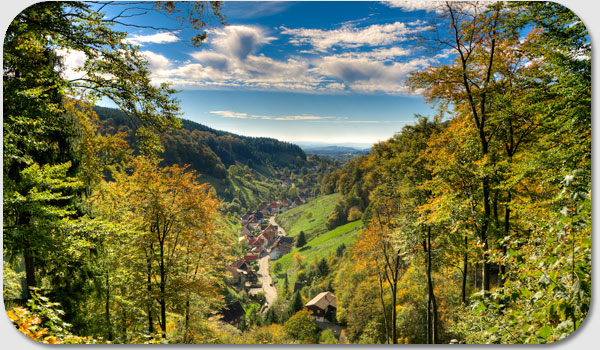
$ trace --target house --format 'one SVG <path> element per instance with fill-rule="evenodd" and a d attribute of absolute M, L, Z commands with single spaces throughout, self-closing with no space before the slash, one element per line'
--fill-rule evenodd
<path fill-rule="evenodd" d="M 245 224 L 242 228 L 240 233 L 244 236 L 249 235 L 251 234 L 251 230 L 249 228 L 248 224 Z"/>
<path fill-rule="evenodd" d="M 233 283 L 238 286 L 243 287 L 248 283 L 253 284 L 257 282 L 258 278 L 255 271 L 252 268 L 244 259 L 238 259 L 226 268 L 230 271 L 233 277 Z"/>
<path fill-rule="evenodd" d="M 273 243 L 276 237 L 278 231 L 278 227 L 274 225 L 269 225 L 262 231 L 261 235 L 266 239 L 268 243 Z"/>
<path fill-rule="evenodd" d="M 244 259 L 246 262 L 251 261 L 256 261 L 258 258 L 258 254 L 254 254 L 250 253 L 252 254 L 246 254 L 244 257 Z"/>
<path fill-rule="evenodd" d="M 314 319 L 321 322 L 325 322 L 325 319 L 335 323 L 335 317 L 337 306 L 336 298 L 334 294 L 328 291 L 319 294 L 308 302 L 305 306 L 311 312 Z"/>
<path fill-rule="evenodd" d="M 221 316 L 220 320 L 227 323 L 237 327 L 243 319 L 245 315 L 245 311 L 239 301 L 235 301 L 224 306 L 217 314 Z"/>
<path fill-rule="evenodd" d="M 241 221 L 242 225 L 246 225 L 249 221 L 250 214 L 247 213 L 245 214 L 241 217 Z"/>
<path fill-rule="evenodd" d="M 271 214 L 276 214 L 280 212 L 280 205 L 276 202 L 270 202 L 268 208 Z"/>
<path fill-rule="evenodd" d="M 270 256 L 271 260 L 275 260 L 288 253 L 292 250 L 293 246 L 294 239 L 292 237 L 280 236 L 275 240 L 272 246 L 270 252 Z"/>
<path fill-rule="evenodd" d="M 262 235 L 258 237 L 249 241 L 249 247 L 250 245 L 251 249 L 258 248 L 258 252 L 259 252 L 266 247 L 267 243 L 267 239 L 263 237 L 262 238 Z"/>

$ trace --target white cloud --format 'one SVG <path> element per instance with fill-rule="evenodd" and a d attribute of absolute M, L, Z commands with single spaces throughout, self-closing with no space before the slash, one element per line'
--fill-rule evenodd
<path fill-rule="evenodd" d="M 339 121 L 347 119 L 347 117 L 320 116 L 308 115 L 279 116 L 249 115 L 251 114 L 230 111 L 228 110 L 224 110 L 222 111 L 210 111 L 209 113 L 220 116 L 225 118 L 244 119 L 266 120 L 289 121 L 300 121 L 304 120 L 308 121 L 327 120 L 334 120 Z"/>
<path fill-rule="evenodd" d="M 85 75 L 85 72 L 78 72 L 77 69 L 82 68 L 86 60 L 86 56 L 84 52 L 76 50 L 70 50 L 60 49 L 55 52 L 62 57 L 62 61 L 64 69 L 62 73 L 65 78 L 71 80 L 75 79 L 80 78 Z"/>
<path fill-rule="evenodd" d="M 267 44 L 276 39 L 275 37 L 268 37 L 262 29 L 258 27 L 251 26 L 233 25 L 211 31 L 211 35 L 215 37 L 210 41 L 216 48 L 220 52 L 232 55 L 235 58 L 242 60 L 246 59 L 251 54 L 255 53 L 260 46 Z"/>
<path fill-rule="evenodd" d="M 390 64 L 381 61 L 370 59 L 365 57 L 359 58 L 353 58 L 338 56 L 329 56 L 323 58 L 318 67 L 322 75 L 335 77 L 341 80 L 352 90 L 365 93 L 382 92 L 396 94 L 403 94 L 408 93 L 408 89 L 404 83 L 409 73 L 419 69 L 427 68 L 436 58 L 418 58 L 402 62 L 394 62 Z"/>
<path fill-rule="evenodd" d="M 399 8 L 407 12 L 423 10 L 427 12 L 434 12 L 440 15 L 446 12 L 446 1 L 432 1 L 426 0 L 414 1 L 392 0 L 385 0 L 380 3 L 382 3 L 392 8 Z M 487 0 L 482 2 L 478 2 L 457 0 L 450 0 L 450 2 L 454 8 L 459 8 L 464 13 L 469 13 L 471 14 L 495 2 Z"/>
<path fill-rule="evenodd" d="M 358 28 L 351 24 L 345 25 L 338 29 L 328 30 L 299 28 L 293 29 L 282 27 L 282 34 L 291 35 L 290 43 L 298 46 L 306 44 L 312 45 L 314 49 L 320 52 L 326 52 L 331 48 L 336 46 L 343 48 L 355 48 L 365 46 L 378 46 L 387 45 L 408 40 L 409 36 L 425 29 L 420 22 L 405 23 L 401 22 L 395 22 L 386 24 L 376 24 L 366 27 Z"/>
<path fill-rule="evenodd" d="M 384 44 L 399 40 L 410 31 L 423 29 L 421 20 L 405 24 L 397 23 L 370 26 L 360 29 L 348 26 L 332 31 L 324 31 L 317 29 L 299 29 L 300 32 L 313 31 L 319 32 L 321 36 L 306 37 L 298 36 L 323 47 L 353 45 L 368 42 L 376 47 L 365 46 L 355 49 L 335 50 L 331 49 L 318 55 L 304 55 L 300 52 L 278 59 L 261 54 L 259 49 L 277 39 L 258 27 L 248 26 L 232 26 L 214 30 L 210 36 L 205 49 L 190 53 L 191 60 L 184 62 L 175 62 L 160 54 L 144 51 L 152 70 L 152 78 L 155 83 L 170 82 L 177 87 L 197 89 L 240 88 L 257 90 L 336 94 L 353 92 L 368 93 L 408 94 L 408 89 L 404 83 L 409 73 L 418 69 L 423 69 L 440 59 L 441 55 L 430 57 L 412 58 L 413 50 L 396 45 Z M 229 113 L 221 116 L 230 118 L 267 119 L 263 117 Z M 280 117 L 274 120 L 301 120 Z M 283 31 L 289 33 L 290 29 L 284 28 Z"/>
<path fill-rule="evenodd" d="M 176 42 L 181 40 L 176 34 L 178 32 L 163 32 L 149 35 L 132 35 L 127 37 L 126 40 L 130 43 L 136 45 L 143 45 L 147 43 L 159 44 Z"/>
<path fill-rule="evenodd" d="M 395 46 L 394 47 L 384 48 L 375 49 L 370 51 L 350 51 L 344 52 L 334 56 L 336 57 L 356 59 L 369 59 L 379 61 L 390 61 L 395 59 L 399 57 L 407 56 L 411 54 L 411 50 Z"/>
<path fill-rule="evenodd" d="M 400 8 L 405 11 L 413 11 L 424 10 L 427 12 L 432 12 L 443 13 L 443 2 L 439 1 L 429 1 L 425 0 L 421 1 L 412 1 L 393 0 L 389 1 L 382 1 L 382 3 L 390 7 L 395 8 Z"/>
<path fill-rule="evenodd" d="M 201 51 L 199 52 L 195 52 L 191 54 L 192 57 L 201 63 L 208 67 L 211 67 L 218 70 L 223 71 L 230 69 L 230 61 L 231 57 L 224 54 L 211 51 Z"/>
<path fill-rule="evenodd" d="M 152 70 L 153 75 L 160 76 L 164 76 L 169 68 L 171 67 L 171 63 L 169 59 L 162 55 L 149 51 L 142 51 L 141 53 L 146 57 L 150 66 L 151 72 Z"/>

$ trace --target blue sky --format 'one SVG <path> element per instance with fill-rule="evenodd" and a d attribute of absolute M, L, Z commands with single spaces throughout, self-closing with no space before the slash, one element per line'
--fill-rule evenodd
<path fill-rule="evenodd" d="M 449 60 L 448 54 L 442 51 L 434 52 L 415 44 L 414 36 L 430 29 L 427 19 L 435 13 L 432 3 L 397 2 L 225 2 L 223 10 L 229 25 L 212 27 L 208 32 L 208 38 L 201 48 L 194 48 L 188 42 L 193 32 L 164 15 L 156 14 L 127 18 L 129 23 L 176 29 L 167 31 L 128 27 L 116 28 L 129 32 L 128 40 L 139 45 L 151 65 L 153 82 L 169 82 L 182 91 L 177 96 L 181 101 L 183 117 L 215 128 L 249 136 L 266 136 L 292 142 L 360 143 L 371 144 L 390 137 L 408 123 L 414 123 L 414 114 L 431 115 L 435 113 L 419 94 L 410 94 L 405 82 L 409 73 Z M 106 9 L 109 17 L 123 9 L 117 7 Z"/>

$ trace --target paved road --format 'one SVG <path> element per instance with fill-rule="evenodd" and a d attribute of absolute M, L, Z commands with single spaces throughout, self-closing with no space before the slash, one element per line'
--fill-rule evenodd
<path fill-rule="evenodd" d="M 259 267 L 258 276 L 259 279 L 262 283 L 262 287 L 264 291 L 268 307 L 270 307 L 275 300 L 277 296 L 277 292 L 276 288 L 272 284 L 272 279 L 269 273 L 269 255 L 265 255 L 265 256 L 259 259 L 258 262 Z"/>
<path fill-rule="evenodd" d="M 280 225 L 279 226 L 275 220 L 275 216 L 271 216 L 269 219 L 269 222 L 271 225 L 278 226 L 278 233 L 281 235 L 286 236 L 287 234 L 285 230 Z"/>
<path fill-rule="evenodd" d="M 266 255 L 258 260 L 259 269 L 258 274 L 259 279 L 262 283 L 262 288 L 263 288 L 268 306 L 270 307 L 275 300 L 277 296 L 277 292 L 276 288 L 272 285 L 272 279 L 269 272 L 269 255 Z M 285 236 L 286 234 L 285 230 L 280 226 L 279 226 L 275 220 L 275 216 L 271 216 L 269 219 L 269 223 L 273 225 L 278 226 L 279 230 L 278 233 Z"/>

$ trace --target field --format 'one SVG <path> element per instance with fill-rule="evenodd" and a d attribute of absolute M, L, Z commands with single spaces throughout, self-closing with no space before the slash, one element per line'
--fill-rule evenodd
<path fill-rule="evenodd" d="M 305 204 L 278 215 L 276 218 L 277 223 L 283 227 L 286 231 L 288 236 L 293 237 L 297 236 L 303 230 L 308 240 L 316 237 L 321 234 L 327 232 L 325 222 L 334 209 L 340 198 L 340 194 L 331 194 L 314 199 Z"/>
<path fill-rule="evenodd" d="M 291 271 L 295 254 L 299 253 L 303 256 L 306 263 L 309 263 L 315 259 L 320 259 L 328 256 L 332 253 L 343 243 L 346 247 L 353 243 L 359 230 L 362 226 L 362 220 L 357 220 L 320 235 L 311 240 L 309 240 L 305 246 L 301 248 L 294 247 L 292 251 L 279 259 L 270 262 L 270 269 L 274 282 L 281 280 L 286 276 L 284 274 L 287 270 L 288 276 L 288 280 L 291 286 L 295 282 L 296 276 L 296 271 Z M 281 266 L 281 271 L 278 273 L 274 273 L 274 266 L 279 263 Z"/>

